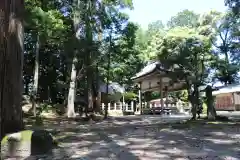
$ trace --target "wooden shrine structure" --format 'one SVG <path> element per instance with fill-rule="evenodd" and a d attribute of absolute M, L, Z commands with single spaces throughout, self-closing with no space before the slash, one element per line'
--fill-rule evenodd
<path fill-rule="evenodd" d="M 213 96 L 215 96 L 215 109 L 218 111 L 240 111 L 240 84 L 230 84 L 232 85 L 225 86 L 215 91 L 213 91 Z"/>
<path fill-rule="evenodd" d="M 160 93 L 160 105 L 163 111 L 163 107 L 169 105 L 166 103 L 165 105 L 163 100 L 164 96 L 167 100 L 168 96 L 167 97 L 169 91 L 170 92 L 184 89 L 185 87 L 185 82 L 183 81 L 177 80 L 179 81 L 174 81 L 170 78 L 170 74 L 174 74 L 174 72 L 169 70 L 164 69 L 158 61 L 157 61 L 149 63 L 146 67 L 145 67 L 138 73 L 133 77 L 132 78 L 132 79 L 136 85 L 137 83 L 139 87 L 139 101 L 141 110 L 142 112 L 142 93 L 152 91 L 159 91 Z"/>

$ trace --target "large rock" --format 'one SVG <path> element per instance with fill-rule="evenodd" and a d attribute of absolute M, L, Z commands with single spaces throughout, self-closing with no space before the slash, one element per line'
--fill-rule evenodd
<path fill-rule="evenodd" d="M 4 137 L 1 142 L 1 158 L 4 159 L 8 157 L 27 157 L 31 155 L 35 155 L 51 153 L 52 149 L 54 145 L 54 141 L 52 136 L 48 131 L 42 130 L 30 131 L 32 130 L 25 130 L 19 132 L 10 134 Z"/>

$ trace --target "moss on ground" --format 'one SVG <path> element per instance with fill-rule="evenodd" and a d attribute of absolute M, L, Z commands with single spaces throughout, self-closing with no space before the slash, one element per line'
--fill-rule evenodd
<path fill-rule="evenodd" d="M 31 139 L 33 131 L 31 130 L 23 130 L 25 131 L 20 131 L 21 135 L 21 136 L 20 139 L 21 137 L 20 141 L 29 142 L 31 141 Z M 2 139 L 1 144 L 2 145 L 7 143 L 9 138 L 9 135 L 7 135 Z"/>
<path fill-rule="evenodd" d="M 20 142 L 31 142 L 32 136 L 32 135 L 34 131 L 30 130 L 23 130 L 25 131 L 20 131 L 21 135 L 21 136 Z M 9 137 L 9 135 L 6 135 L 1 141 L 1 145 L 5 145 L 8 141 Z M 53 144 L 54 146 L 58 146 L 59 144 L 59 143 L 56 137 L 52 136 L 52 135 L 53 134 L 49 134 L 51 135 L 53 139 Z"/>

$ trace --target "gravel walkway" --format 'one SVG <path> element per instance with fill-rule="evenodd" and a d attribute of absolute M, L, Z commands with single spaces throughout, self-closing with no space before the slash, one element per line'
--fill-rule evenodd
<path fill-rule="evenodd" d="M 172 123 L 178 121 L 173 117 L 145 117 L 119 118 L 96 124 L 86 125 L 78 125 L 77 123 L 65 124 L 60 128 L 58 127 L 60 139 L 62 147 L 54 150 L 52 156 L 43 156 L 39 159 L 49 159 L 94 160 L 201 160 L 240 160 L 240 124 L 212 124 L 191 126 L 187 126 L 176 124 L 167 125 L 161 123 L 166 122 Z M 33 160 L 38 159 L 35 157 L 29 157 L 24 160 Z"/>

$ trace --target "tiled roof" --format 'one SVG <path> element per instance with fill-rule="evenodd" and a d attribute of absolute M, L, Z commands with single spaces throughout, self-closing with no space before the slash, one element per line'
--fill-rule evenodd
<path fill-rule="evenodd" d="M 226 93 L 240 92 L 240 84 L 233 84 L 223 87 L 222 86 L 219 90 L 215 91 L 213 91 L 213 95 L 216 95 Z"/>
<path fill-rule="evenodd" d="M 154 71 L 156 69 L 157 69 L 160 64 L 158 61 L 154 61 L 156 62 L 152 62 L 150 63 L 146 66 L 139 72 L 133 77 L 131 78 L 134 79 L 135 79 L 143 76 Z"/>
<path fill-rule="evenodd" d="M 121 85 L 116 82 L 111 82 L 113 83 L 109 83 L 108 88 L 108 93 L 110 94 L 114 94 L 118 92 L 120 93 L 124 93 L 125 92 L 125 88 L 121 86 Z M 103 83 L 102 82 L 99 88 L 99 91 L 105 93 L 107 92 L 107 84 Z"/>

